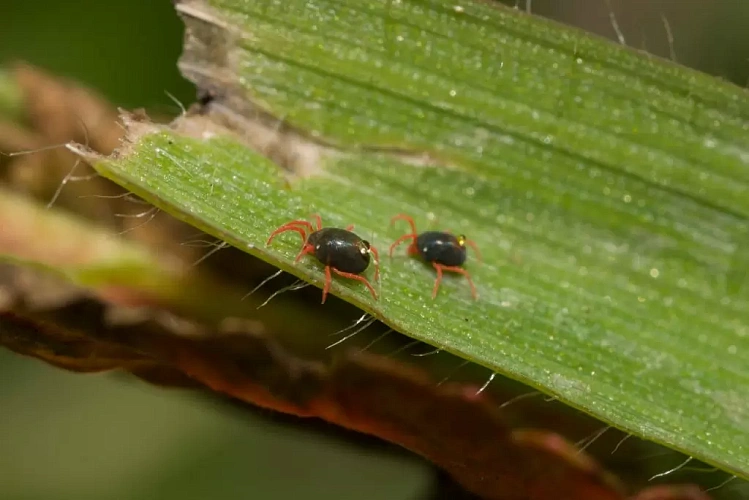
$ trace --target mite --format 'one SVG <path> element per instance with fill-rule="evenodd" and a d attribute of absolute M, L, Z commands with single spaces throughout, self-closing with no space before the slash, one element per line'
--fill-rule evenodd
<path fill-rule="evenodd" d="M 427 231 L 420 234 L 416 231 L 415 223 L 410 216 L 403 214 L 398 214 L 391 219 L 391 225 L 398 220 L 406 220 L 409 224 L 412 232 L 399 237 L 390 247 L 389 254 L 392 258 L 393 250 L 404 241 L 412 240 L 407 251 L 409 256 L 417 256 L 434 267 L 437 272 L 437 276 L 433 290 L 432 299 L 436 298 L 443 275 L 443 271 L 455 272 L 464 275 L 469 282 L 474 299 L 478 298 L 475 286 L 468 272 L 461 266 L 465 263 L 467 256 L 467 245 L 473 248 L 480 260 L 480 254 L 475 244 L 463 235 L 456 236 L 449 232 L 441 231 Z"/>
<path fill-rule="evenodd" d="M 374 289 L 366 278 L 360 275 L 368 268 L 372 254 L 375 260 L 375 280 L 379 280 L 379 260 L 378 253 L 374 246 L 351 231 L 355 227 L 351 225 L 345 229 L 328 227 L 323 228 L 320 215 L 315 214 L 316 228 L 309 221 L 303 220 L 295 220 L 284 224 L 271 233 L 265 245 L 269 245 L 276 236 L 287 231 L 295 231 L 302 237 L 304 244 L 294 262 L 298 262 L 305 254 L 311 254 L 325 266 L 325 284 L 323 290 L 322 304 L 324 303 L 329 292 L 332 280 L 331 272 L 343 277 L 359 281 L 367 286 L 376 301 L 377 295 Z"/>

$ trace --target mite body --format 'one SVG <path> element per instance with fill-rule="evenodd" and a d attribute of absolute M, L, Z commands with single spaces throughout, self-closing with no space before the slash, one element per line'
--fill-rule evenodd
<path fill-rule="evenodd" d="M 316 229 L 308 220 L 295 220 L 282 225 L 271 234 L 265 245 L 269 245 L 277 235 L 287 231 L 296 231 L 302 238 L 304 243 L 302 249 L 295 259 L 296 263 L 305 255 L 309 254 L 313 256 L 325 266 L 325 282 L 323 293 L 322 304 L 326 300 L 332 281 L 332 273 L 362 282 L 367 286 L 376 301 L 377 295 L 374 289 L 366 278 L 360 275 L 369 267 L 372 254 L 375 259 L 375 280 L 379 279 L 379 260 L 377 250 L 368 242 L 352 232 L 353 226 L 349 226 L 345 229 L 329 227 L 323 229 L 320 215 L 315 215 L 317 225 Z"/>
<path fill-rule="evenodd" d="M 448 232 L 434 231 L 427 231 L 420 234 L 416 237 L 412 246 L 414 246 L 417 254 L 426 262 L 435 263 L 449 267 L 462 266 L 465 262 L 467 258 L 467 254 L 465 246 L 466 242 L 464 236 L 456 236 Z"/>
<path fill-rule="evenodd" d="M 461 266 L 467 261 L 467 246 L 471 246 L 480 258 L 477 246 L 472 241 L 468 240 L 462 235 L 455 235 L 446 231 L 427 231 L 419 234 L 416 230 L 415 224 L 412 218 L 400 213 L 391 219 L 391 224 L 398 220 L 406 220 L 409 224 L 412 232 L 399 237 L 391 246 L 389 252 L 391 258 L 395 248 L 405 241 L 412 240 L 407 251 L 410 256 L 417 256 L 434 267 L 437 272 L 437 276 L 433 290 L 432 298 L 436 297 L 443 275 L 444 271 L 462 274 L 468 280 L 474 299 L 478 297 L 475 286 L 468 272 Z"/>
<path fill-rule="evenodd" d="M 360 274 L 366 270 L 370 264 L 372 247 L 368 242 L 349 230 L 329 227 L 320 229 L 308 235 L 306 243 L 314 248 L 309 252 L 323 264 L 347 273 Z"/>

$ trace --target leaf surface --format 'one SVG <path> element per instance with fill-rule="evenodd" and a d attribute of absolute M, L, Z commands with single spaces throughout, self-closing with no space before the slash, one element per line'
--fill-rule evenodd
<path fill-rule="evenodd" d="M 301 242 L 296 234 L 280 237 L 267 249 L 263 242 L 282 223 L 320 213 L 326 226 L 356 225 L 356 232 L 381 250 L 380 300 L 374 301 L 360 283 L 335 278 L 332 292 L 362 308 L 399 331 L 527 383 L 626 431 L 667 445 L 748 478 L 749 469 L 749 286 L 747 276 L 749 237 L 749 99 L 743 89 L 539 19 L 482 2 L 417 1 L 348 2 L 331 0 L 270 2 L 183 1 L 176 5 L 187 25 L 186 48 L 179 67 L 204 92 L 203 107 L 165 130 L 129 119 L 130 143 L 115 158 L 97 158 L 76 147 L 100 172 L 158 206 L 248 252 L 321 287 L 324 277 L 321 266 L 311 258 L 293 263 Z M 431 299 L 434 269 L 406 256 L 403 248 L 388 260 L 387 248 L 406 228 L 387 226 L 396 213 L 412 214 L 419 229 L 448 229 L 468 235 L 482 251 L 482 265 L 472 255 L 466 267 L 477 284 L 479 300 L 474 301 L 462 276 L 446 277 L 436 300 Z"/>

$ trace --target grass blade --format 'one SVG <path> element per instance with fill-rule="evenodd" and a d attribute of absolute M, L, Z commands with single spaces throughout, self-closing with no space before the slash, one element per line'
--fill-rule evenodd
<path fill-rule="evenodd" d="M 87 157 L 103 174 L 163 208 L 234 245 L 320 286 L 322 269 L 309 259 L 294 265 L 299 238 L 280 239 L 270 249 L 262 246 L 269 233 L 283 222 L 319 212 L 328 226 L 357 225 L 357 232 L 384 250 L 403 231 L 387 228 L 390 216 L 403 212 L 413 215 L 419 228 L 447 228 L 467 234 L 481 248 L 485 264 L 468 263 L 481 297 L 475 302 L 462 280 L 447 280 L 436 300 L 430 299 L 434 271 L 402 256 L 383 262 L 381 300 L 375 303 L 360 285 L 336 280 L 333 292 L 378 317 L 397 330 L 525 382 L 636 435 L 654 440 L 749 478 L 749 287 L 747 275 L 749 236 L 749 98 L 743 89 L 549 22 L 481 2 L 465 2 L 458 8 L 446 1 L 348 2 L 337 0 L 270 2 L 214 0 L 179 2 L 177 8 L 187 23 L 186 50 L 180 64 L 185 75 L 214 96 L 198 116 L 182 118 L 170 131 L 130 121 L 130 144 L 116 158 Z"/>

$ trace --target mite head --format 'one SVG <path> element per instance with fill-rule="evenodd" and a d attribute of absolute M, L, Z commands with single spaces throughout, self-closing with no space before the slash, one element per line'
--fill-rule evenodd
<path fill-rule="evenodd" d="M 361 256 L 364 260 L 369 261 L 371 252 L 371 246 L 369 242 L 365 240 L 361 240 L 361 241 L 357 243 L 357 247 Z"/>
<path fill-rule="evenodd" d="M 464 248 L 466 247 L 467 241 L 466 237 L 465 236 L 461 234 L 456 237 L 457 243 L 459 247 Z"/>

